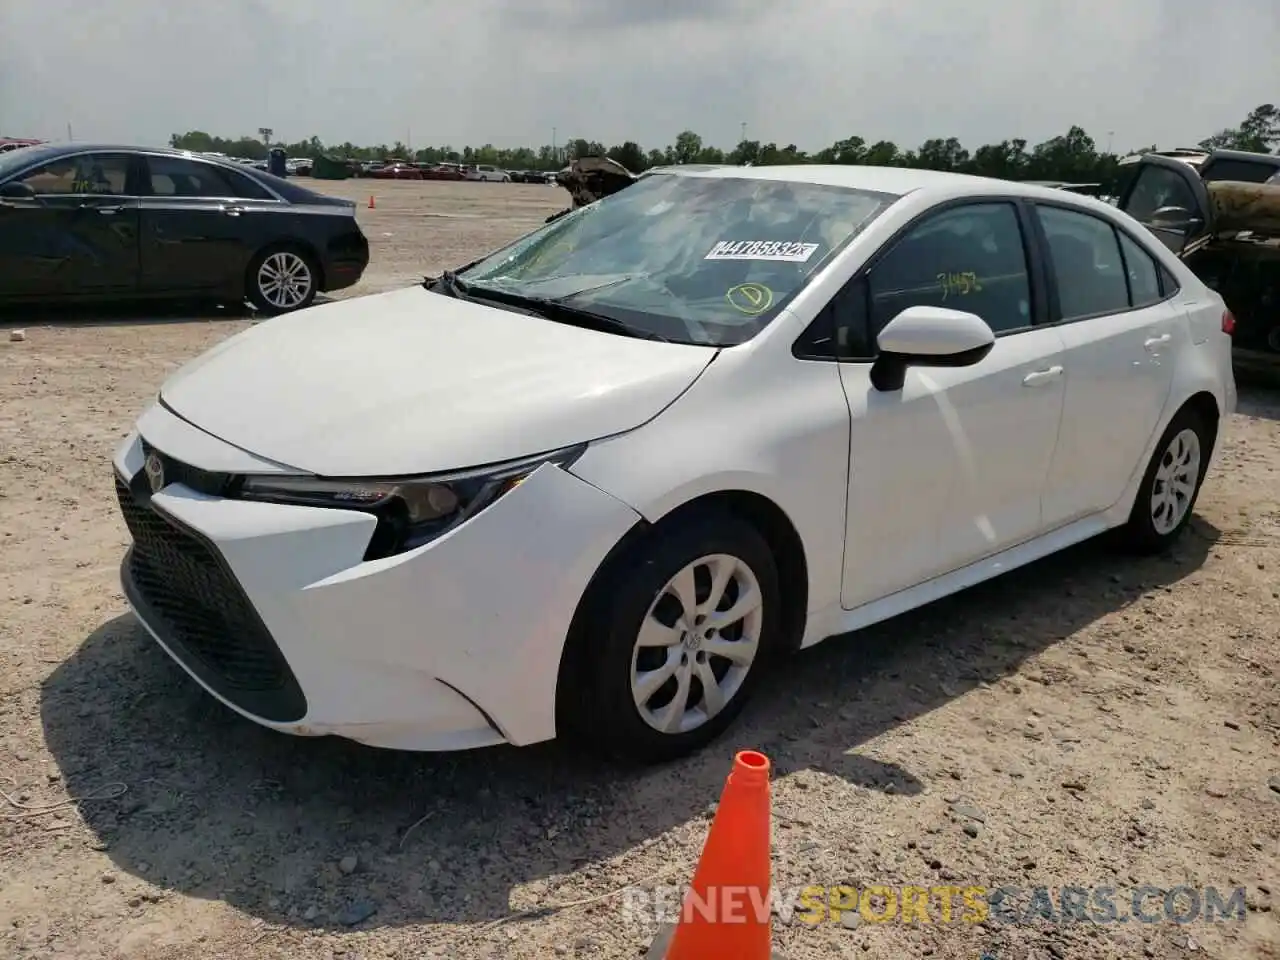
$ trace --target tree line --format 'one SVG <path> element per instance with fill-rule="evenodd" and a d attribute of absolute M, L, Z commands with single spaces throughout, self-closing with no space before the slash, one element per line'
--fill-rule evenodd
<path fill-rule="evenodd" d="M 1013 180 L 1048 180 L 1078 183 L 1106 183 L 1111 179 L 1121 155 L 1157 150 L 1155 144 L 1118 154 L 1099 149 L 1096 142 L 1081 126 L 1072 126 L 1066 133 L 1034 145 L 1017 138 L 968 149 L 956 138 L 932 138 L 910 150 L 886 140 L 869 142 L 861 136 L 851 136 L 810 154 L 793 144 L 744 140 L 728 151 L 706 144 L 695 131 L 682 131 L 666 148 L 645 150 L 634 140 L 611 146 L 581 138 L 542 147 L 499 148 L 487 143 L 478 147 L 429 146 L 414 150 L 402 142 L 361 147 L 352 143 L 326 144 L 316 137 L 293 143 L 275 143 L 291 157 L 314 157 L 322 154 L 339 159 L 366 160 L 404 159 L 427 163 L 451 162 L 489 164 L 511 170 L 555 170 L 577 157 L 606 155 L 637 173 L 654 166 L 691 163 L 771 165 L 815 162 L 910 167 L 967 173 Z M 1200 141 L 1198 146 L 1268 153 L 1280 146 L 1280 107 L 1265 103 L 1252 111 L 1238 126 L 1223 129 Z M 256 159 L 264 159 L 270 146 L 254 137 L 222 138 L 199 130 L 171 136 L 170 143 L 174 148 Z"/>

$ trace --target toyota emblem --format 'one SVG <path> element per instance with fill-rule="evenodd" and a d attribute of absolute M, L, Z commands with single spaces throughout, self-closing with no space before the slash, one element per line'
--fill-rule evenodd
<path fill-rule="evenodd" d="M 165 486 L 164 465 L 159 455 L 153 452 L 147 456 L 144 465 L 144 469 L 148 479 L 151 492 L 156 494 Z"/>

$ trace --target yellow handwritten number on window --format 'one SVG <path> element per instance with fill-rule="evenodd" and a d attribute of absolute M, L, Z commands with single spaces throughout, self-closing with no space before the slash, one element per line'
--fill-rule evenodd
<path fill-rule="evenodd" d="M 951 296 L 963 296 L 977 292 L 981 292 L 983 288 L 976 273 L 971 271 L 963 272 L 941 272 L 936 275 L 944 302 Z"/>

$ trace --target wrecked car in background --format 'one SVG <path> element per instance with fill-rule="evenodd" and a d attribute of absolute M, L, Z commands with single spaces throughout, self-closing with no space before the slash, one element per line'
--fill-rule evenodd
<path fill-rule="evenodd" d="M 1136 218 L 1222 296 L 1236 321 L 1233 356 L 1238 367 L 1280 373 L 1280 156 L 1232 151 L 1181 150 L 1132 156 L 1122 159 L 1115 189 L 1118 207 Z"/>
<path fill-rule="evenodd" d="M 572 206 L 549 216 L 545 222 L 550 222 L 574 210 L 617 192 L 635 182 L 639 178 L 620 163 L 606 157 L 585 157 L 575 160 L 556 174 L 554 182 L 569 192 L 572 198 Z"/>

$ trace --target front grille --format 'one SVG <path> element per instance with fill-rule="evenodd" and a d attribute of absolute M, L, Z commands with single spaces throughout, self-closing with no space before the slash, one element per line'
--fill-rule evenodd
<path fill-rule="evenodd" d="M 134 541 L 122 571 L 125 589 L 143 619 L 164 638 L 166 647 L 217 694 L 252 714 L 274 722 L 296 721 L 306 714 L 305 697 L 278 646 L 214 546 L 199 534 L 151 507 L 144 473 L 140 473 L 131 487 L 117 477 L 116 486 L 120 507 Z"/>

